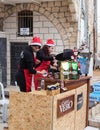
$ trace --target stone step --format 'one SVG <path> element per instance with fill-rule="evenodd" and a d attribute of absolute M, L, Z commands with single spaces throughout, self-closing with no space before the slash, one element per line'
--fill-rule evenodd
<path fill-rule="evenodd" d="M 88 126 L 83 130 L 99 130 L 99 128 L 97 128 Z"/>
<path fill-rule="evenodd" d="M 4 127 L 4 129 L 2 130 L 8 130 L 8 127 Z"/>
<path fill-rule="evenodd" d="M 100 121 L 96 120 L 89 120 L 89 126 L 99 128 L 100 130 Z"/>

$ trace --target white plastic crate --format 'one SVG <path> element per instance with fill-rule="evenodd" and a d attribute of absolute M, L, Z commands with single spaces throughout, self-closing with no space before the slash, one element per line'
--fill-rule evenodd
<path fill-rule="evenodd" d="M 91 94 L 90 92 L 89 99 L 91 101 L 100 102 L 100 94 L 93 92 Z"/>
<path fill-rule="evenodd" d="M 98 87 L 100 88 L 100 82 L 96 82 L 93 84 L 93 88 Z"/>
<path fill-rule="evenodd" d="M 100 87 L 94 87 L 94 92 L 100 94 Z"/>

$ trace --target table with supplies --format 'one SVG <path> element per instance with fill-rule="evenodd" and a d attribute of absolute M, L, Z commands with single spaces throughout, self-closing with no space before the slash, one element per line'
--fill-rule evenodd
<path fill-rule="evenodd" d="M 87 77 L 82 77 L 76 80 L 64 80 L 64 86 L 66 91 L 61 91 L 61 87 L 59 87 L 61 84 L 61 80 L 56 79 L 52 79 L 46 78 L 45 81 L 45 90 L 36 91 L 28 92 L 29 93 L 10 91 L 9 96 L 10 100 L 9 109 L 8 130 L 81 130 L 79 129 L 84 130 L 85 128 L 88 124 L 88 108 L 89 104 L 88 103 L 89 99 L 90 85 L 90 77 L 86 76 Z M 58 88 L 53 86 L 53 88 L 52 85 L 58 86 L 58 87 Z"/>

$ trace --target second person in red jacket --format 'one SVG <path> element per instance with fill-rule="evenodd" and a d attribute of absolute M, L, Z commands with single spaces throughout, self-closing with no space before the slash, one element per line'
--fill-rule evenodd
<path fill-rule="evenodd" d="M 39 74 L 35 74 L 34 76 L 34 80 L 35 90 L 39 89 L 38 88 L 38 78 L 42 78 L 46 76 L 48 73 L 48 69 L 50 65 L 51 61 L 55 59 L 51 54 L 53 52 L 55 44 L 53 40 L 52 39 L 48 39 L 46 43 L 42 48 L 43 49 L 40 49 L 37 53 L 36 60 L 37 58 L 40 62 L 40 63 L 36 68 L 37 71 L 41 71 L 45 70 L 46 75 Z"/>

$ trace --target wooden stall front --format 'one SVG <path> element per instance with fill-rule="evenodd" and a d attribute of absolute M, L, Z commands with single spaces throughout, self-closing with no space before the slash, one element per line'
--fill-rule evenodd
<path fill-rule="evenodd" d="M 67 87 L 67 91 L 63 93 L 62 93 L 52 96 L 47 95 L 47 94 L 46 90 L 36 91 L 31 92 L 27 93 L 19 92 L 10 92 L 10 97 L 9 112 L 8 129 L 11 130 L 81 130 L 79 129 L 84 130 L 88 123 L 88 105 L 89 89 L 90 77 L 85 77 L 78 80 L 65 81 L 65 86 Z M 52 81 L 46 79 L 46 83 L 52 84 Z"/>

